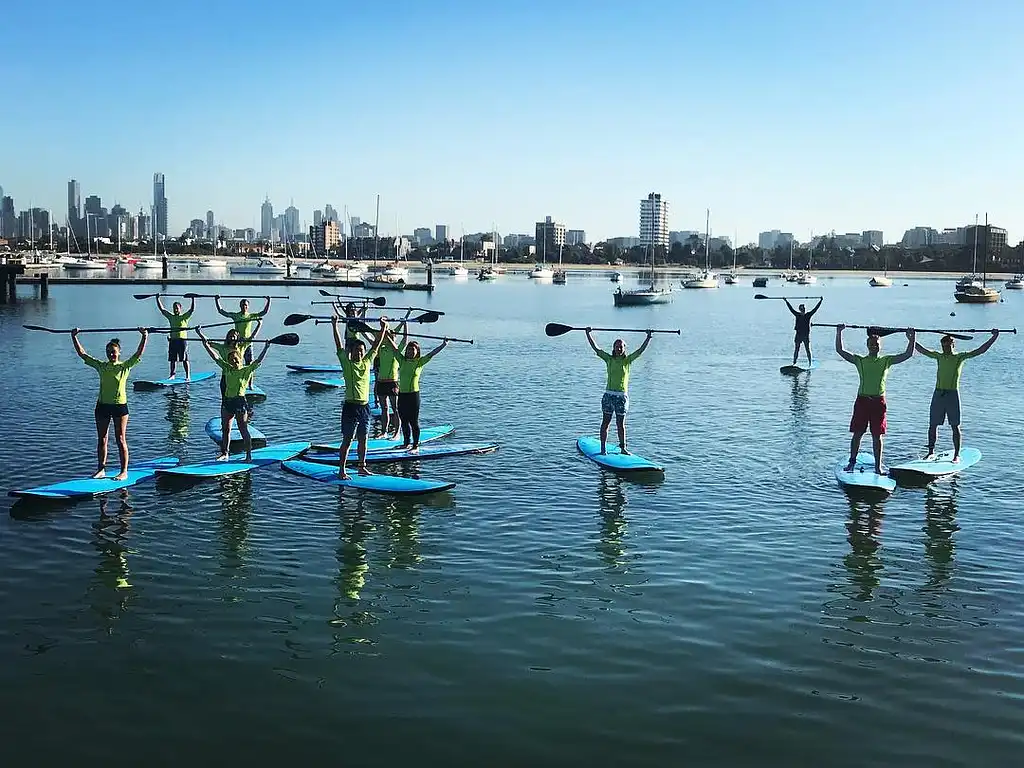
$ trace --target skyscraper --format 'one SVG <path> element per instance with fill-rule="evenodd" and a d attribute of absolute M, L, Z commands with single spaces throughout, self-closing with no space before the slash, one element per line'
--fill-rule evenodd
<path fill-rule="evenodd" d="M 17 219 L 15 212 L 14 199 L 10 196 L 4 196 L 0 202 L 0 237 L 9 238 L 16 237 Z"/>
<path fill-rule="evenodd" d="M 435 242 L 439 243 L 443 243 L 449 239 L 449 229 L 448 225 L 437 224 L 435 227 Z"/>
<path fill-rule="evenodd" d="M 557 253 L 559 248 L 566 244 L 566 227 L 564 223 L 556 222 L 548 215 L 543 222 L 536 222 L 535 229 L 535 241 L 538 252 L 549 256 Z"/>
<path fill-rule="evenodd" d="M 640 235 L 641 245 L 648 246 L 653 245 L 667 248 L 669 244 L 669 234 L 667 218 L 668 203 L 662 199 L 661 194 L 652 192 L 647 198 L 640 201 Z"/>
<path fill-rule="evenodd" d="M 313 217 L 314 221 L 314 226 L 319 226 L 324 220 L 323 211 L 319 209 L 315 209 Z"/>
<path fill-rule="evenodd" d="M 214 230 L 215 226 L 215 220 L 214 213 L 211 209 L 206 212 L 206 233 L 208 238 L 212 240 L 216 234 Z"/>
<path fill-rule="evenodd" d="M 76 228 L 77 223 L 82 217 L 80 193 L 80 184 L 76 180 L 72 179 L 68 182 L 67 189 L 67 211 L 68 227 Z"/>
<path fill-rule="evenodd" d="M 154 173 L 153 178 L 153 206 L 155 221 L 155 230 L 158 235 L 166 238 L 168 234 L 168 206 L 167 199 L 165 195 L 165 178 L 163 173 Z"/>
<path fill-rule="evenodd" d="M 300 221 L 299 210 L 292 204 L 285 210 L 282 230 L 282 234 L 285 238 L 290 240 L 295 238 L 300 232 Z"/>
<path fill-rule="evenodd" d="M 324 210 L 324 218 L 328 221 L 340 222 L 337 210 L 330 204 L 326 204 Z"/>
<path fill-rule="evenodd" d="M 260 238 L 268 241 L 271 237 L 274 225 L 274 219 L 273 206 L 267 196 L 261 207 L 261 223 Z"/>

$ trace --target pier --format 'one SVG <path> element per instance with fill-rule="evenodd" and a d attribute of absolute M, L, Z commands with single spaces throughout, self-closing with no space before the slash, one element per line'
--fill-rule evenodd
<path fill-rule="evenodd" d="M 19 281 L 18 276 L 23 274 L 25 270 L 25 265 L 19 261 L 10 261 L 5 258 L 0 263 L 0 301 L 5 302 L 9 299 L 14 302 L 16 295 L 16 286 Z"/>
<path fill-rule="evenodd" d="M 16 277 L 12 274 L 10 281 L 10 288 L 12 297 L 15 284 L 40 286 L 43 291 L 47 285 L 117 285 L 150 286 L 263 286 L 269 289 L 285 286 L 329 287 L 359 288 L 374 291 L 382 290 L 409 291 L 432 291 L 434 287 L 431 283 L 408 283 L 383 289 L 379 286 L 365 287 L 361 281 L 341 280 L 326 278 L 205 278 L 117 277 L 50 277 L 47 273 L 37 275 Z M 24 266 L 20 265 L 19 275 L 24 272 Z"/>

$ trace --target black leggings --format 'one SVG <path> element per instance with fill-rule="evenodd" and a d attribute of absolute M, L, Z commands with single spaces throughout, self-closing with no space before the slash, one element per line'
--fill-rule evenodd
<path fill-rule="evenodd" d="M 398 393 L 397 410 L 401 423 L 404 443 L 409 444 L 411 439 L 411 445 L 418 446 L 420 437 L 419 413 L 420 409 L 420 392 L 411 392 L 409 393 Z"/>

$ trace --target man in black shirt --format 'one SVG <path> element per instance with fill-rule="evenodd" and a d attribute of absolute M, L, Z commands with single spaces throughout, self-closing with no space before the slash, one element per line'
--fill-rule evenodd
<path fill-rule="evenodd" d="M 807 312 L 804 304 L 800 304 L 798 309 L 794 309 L 789 300 L 785 299 L 786 305 L 795 318 L 795 335 L 793 359 L 793 365 L 796 365 L 801 343 L 805 347 L 809 366 L 812 361 L 809 339 L 810 335 L 811 319 L 821 305 L 823 299 L 819 298 L 817 303 L 811 311 Z"/>

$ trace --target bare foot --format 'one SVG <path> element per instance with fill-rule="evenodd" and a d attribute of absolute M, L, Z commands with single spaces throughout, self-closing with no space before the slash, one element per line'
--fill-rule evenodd
<path fill-rule="evenodd" d="M 404 443 L 403 442 L 399 448 L 401 450 L 405 450 L 409 448 L 410 444 L 407 442 Z"/>
<path fill-rule="evenodd" d="M 631 455 L 629 451 L 623 446 L 620 446 L 620 453 L 623 455 Z"/>
<path fill-rule="evenodd" d="M 854 470 L 856 463 L 855 461 L 850 461 L 845 468 L 844 472 L 851 472 Z"/>
<path fill-rule="evenodd" d="M 960 458 L 959 455 L 954 455 L 953 459 L 952 460 L 953 463 L 958 463 L 960 462 Z"/>
<path fill-rule="evenodd" d="M 607 451 L 604 449 L 602 449 L 599 453 L 598 455 L 607 455 Z"/>
<path fill-rule="evenodd" d="M 882 476 L 888 475 L 887 471 L 883 471 L 883 470 L 880 466 L 876 466 L 875 469 L 875 474 Z"/>
<path fill-rule="evenodd" d="M 359 465 L 358 471 L 361 476 L 369 476 L 373 474 L 365 465 Z"/>
<path fill-rule="evenodd" d="M 247 453 L 245 458 L 245 462 L 250 463 L 252 462 L 252 457 L 251 453 Z"/>
<path fill-rule="evenodd" d="M 100 479 L 105 477 L 105 468 L 100 468 L 92 475 L 92 479 Z"/>
<path fill-rule="evenodd" d="M 221 453 L 223 454 L 218 455 L 216 459 L 218 461 L 228 461 L 229 459 L 229 454 L 225 453 Z"/>
<path fill-rule="evenodd" d="M 126 470 L 118 473 L 114 478 L 115 481 L 123 481 L 127 479 L 128 474 Z"/>
<path fill-rule="evenodd" d="M 339 479 L 344 480 L 346 481 L 351 479 L 349 474 L 346 472 L 339 471 L 338 475 Z"/>
<path fill-rule="evenodd" d="M 419 446 L 420 445 L 416 444 L 411 446 L 408 450 L 409 453 L 418 453 L 419 449 Z"/>

